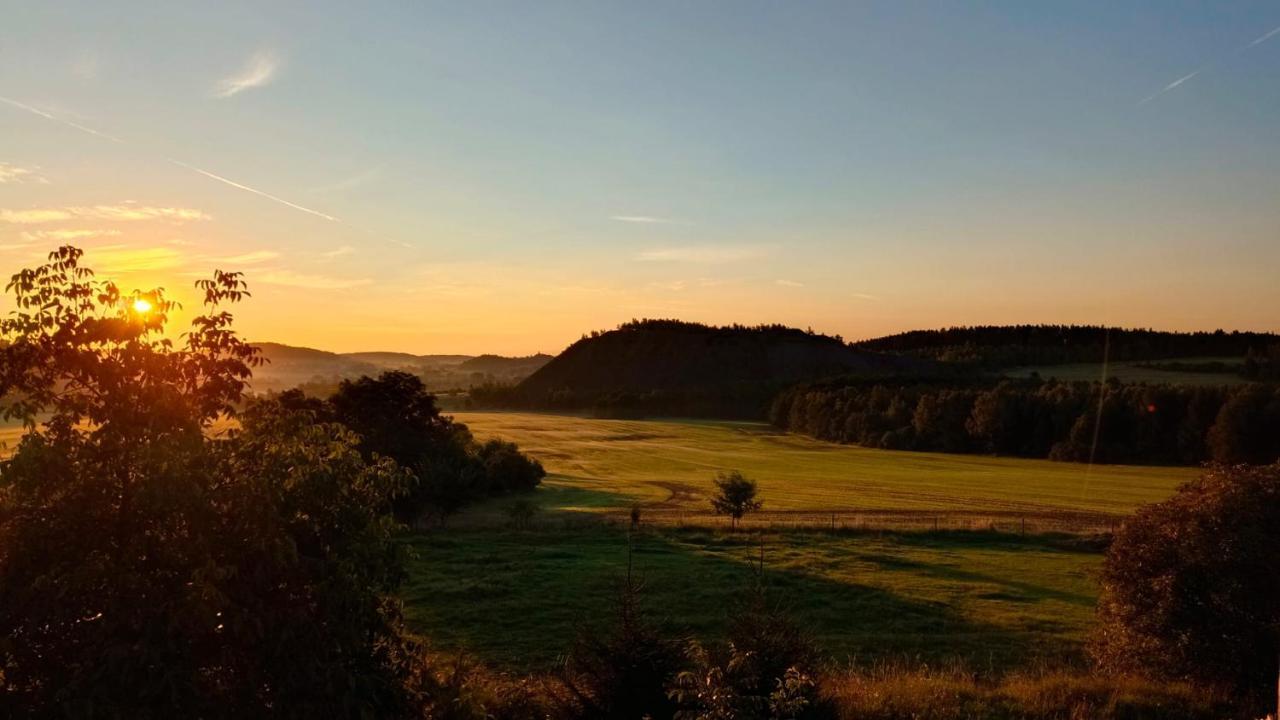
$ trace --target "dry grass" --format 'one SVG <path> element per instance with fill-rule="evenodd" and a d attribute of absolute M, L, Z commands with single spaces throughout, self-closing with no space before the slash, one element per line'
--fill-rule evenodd
<path fill-rule="evenodd" d="M 836 706 L 839 717 L 863 720 L 965 720 L 972 718 L 1002 720 L 1187 720 L 1231 717 L 1228 698 L 1186 684 L 1157 682 L 1132 677 L 1095 675 L 1061 670 L 1030 674 L 1015 674 L 992 680 L 983 680 L 961 670 L 946 670 L 883 668 L 871 671 L 856 669 L 823 677 L 822 691 Z"/>

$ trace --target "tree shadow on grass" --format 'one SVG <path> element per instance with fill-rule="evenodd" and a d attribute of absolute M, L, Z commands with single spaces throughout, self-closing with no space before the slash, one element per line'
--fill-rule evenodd
<path fill-rule="evenodd" d="M 418 553 L 403 595 L 408 624 L 442 650 L 464 650 L 500 668 L 515 670 L 547 669 L 558 665 L 582 625 L 608 622 L 615 611 L 616 588 L 627 563 L 627 532 L 616 528 L 598 527 L 572 530 L 520 532 L 491 530 L 466 530 L 420 536 L 410 542 Z M 765 580 L 770 601 L 786 607 L 833 659 L 913 660 L 934 663 L 958 659 L 977 667 L 1009 667 L 1045 653 L 1044 636 L 972 620 L 945 603 L 904 597 L 881 588 L 835 580 L 792 569 L 770 569 L 766 563 Z M 757 582 L 750 543 L 736 549 L 717 540 L 720 551 L 708 551 L 693 537 L 646 531 L 635 535 L 633 564 L 645 585 L 643 601 L 654 619 L 671 632 L 714 641 L 722 639 L 728 611 Z"/>
<path fill-rule="evenodd" d="M 1055 589 L 1036 584 L 1012 580 L 991 575 L 962 569 L 953 565 L 923 562 L 900 557 L 873 553 L 858 554 L 859 559 L 875 563 L 882 569 L 892 571 L 903 571 L 944 580 L 999 586 L 1010 592 L 989 595 L 987 599 L 1001 599 L 1016 602 L 1033 602 L 1044 599 L 1060 601 L 1084 607 L 1095 607 L 1095 597 Z"/>

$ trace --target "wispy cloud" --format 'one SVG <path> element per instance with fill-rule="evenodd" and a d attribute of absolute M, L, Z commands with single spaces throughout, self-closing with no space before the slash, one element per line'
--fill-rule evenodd
<path fill-rule="evenodd" d="M 612 215 L 609 219 L 622 222 L 638 224 L 680 224 L 680 221 L 668 218 L 644 215 Z"/>
<path fill-rule="evenodd" d="M 328 259 L 334 259 L 352 254 L 356 251 L 352 246 L 344 245 L 332 250 L 320 253 L 321 257 Z"/>
<path fill-rule="evenodd" d="M 1175 89 L 1204 72 L 1226 57 L 1205 63 L 1194 71 L 1179 78 L 1169 83 L 1158 91 L 1140 100 L 1137 104 L 1141 106 Z M 1276 27 L 1245 45 L 1236 48 L 1235 53 L 1241 53 L 1265 42 L 1280 34 L 1280 27 Z"/>
<path fill-rule="evenodd" d="M 167 247 L 133 248 L 125 246 L 112 246 L 88 250 L 96 267 L 110 274 L 122 274 L 173 269 L 185 265 L 185 257 L 175 249 Z"/>
<path fill-rule="evenodd" d="M 797 288 L 800 287 L 804 287 L 803 283 L 787 279 L 775 279 L 775 284 L 780 286 Z"/>
<path fill-rule="evenodd" d="M 0 184 L 17 184 L 21 183 L 48 184 L 49 180 L 32 169 L 19 166 L 0 161 Z"/>
<path fill-rule="evenodd" d="M 99 237 L 120 236 L 121 232 L 116 230 L 96 229 L 63 229 L 61 230 L 46 230 L 24 231 L 21 236 L 26 240 L 37 242 L 45 242 L 49 241 L 60 242 L 71 241 Z"/>
<path fill-rule="evenodd" d="M 851 293 L 852 297 L 864 300 L 876 302 L 880 301 L 881 297 L 870 294 L 864 293 Z"/>
<path fill-rule="evenodd" d="M 39 208 L 20 210 L 0 209 L 0 222 L 15 224 L 40 224 L 78 219 L 92 219 L 115 222 L 149 220 L 165 220 L 173 222 L 180 222 L 208 220 L 210 216 L 198 210 L 183 208 L 146 206 L 126 203 L 115 205 L 103 205 L 79 207 Z"/>
<path fill-rule="evenodd" d="M 714 264 L 735 262 L 765 257 L 771 252 L 771 248 L 763 246 L 687 246 L 674 248 L 665 248 L 643 251 L 636 256 L 637 260 L 647 262 L 681 262 Z"/>
<path fill-rule="evenodd" d="M 78 123 L 59 117 L 38 108 L 0 95 L 0 102 L 36 115 L 57 123 L 67 126 L 88 134 L 117 143 L 125 142 L 119 138 Z"/>
<path fill-rule="evenodd" d="M 367 278 L 350 279 L 322 275 L 298 273 L 288 270 L 274 270 L 254 274 L 254 282 L 308 289 L 329 290 L 349 289 L 369 285 L 373 281 Z"/>
<path fill-rule="evenodd" d="M 249 89 L 264 86 L 270 83 L 276 74 L 279 67 L 278 57 L 274 53 L 267 51 L 262 51 L 251 56 L 245 66 L 237 73 L 219 81 L 214 91 L 214 96 L 220 98 L 227 98 Z"/>
<path fill-rule="evenodd" d="M 30 242 L 22 243 L 0 244 L 0 252 L 9 252 L 33 247 L 36 243 Z"/>
<path fill-rule="evenodd" d="M 242 184 L 192 165 L 170 158 L 169 162 L 235 188 L 252 193 L 288 207 L 319 217 L 332 222 L 342 222 L 337 218 L 316 210 L 299 205 L 263 191 Z"/>

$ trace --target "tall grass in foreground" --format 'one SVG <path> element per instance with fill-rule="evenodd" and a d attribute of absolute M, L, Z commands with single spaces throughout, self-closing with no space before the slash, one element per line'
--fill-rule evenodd
<path fill-rule="evenodd" d="M 998 720 L 1187 720 L 1234 717 L 1227 697 L 1186 684 L 1151 681 L 1133 677 L 1087 674 L 1064 670 L 1012 674 L 996 680 L 984 680 L 958 669 L 907 669 L 885 666 L 874 669 L 854 669 L 826 674 L 821 681 L 821 692 L 834 703 L 840 718 L 863 720 L 966 720 L 972 718 Z"/>

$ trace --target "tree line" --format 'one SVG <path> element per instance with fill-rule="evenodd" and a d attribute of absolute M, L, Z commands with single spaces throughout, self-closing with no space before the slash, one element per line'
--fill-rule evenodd
<path fill-rule="evenodd" d="M 1280 336 L 1270 333 L 1231 331 L 1171 332 L 1146 329 L 1127 329 L 1085 325 L 1018 325 L 1014 326 L 963 326 L 932 330 L 916 330 L 855 343 L 859 348 L 995 369 L 1018 366 L 1115 361 L 1140 361 L 1196 357 L 1244 357 L 1249 354 L 1264 355 L 1280 343 Z"/>
<path fill-rule="evenodd" d="M 1268 463 L 1280 456 L 1280 386 L 1256 384 L 1217 387 L 1047 381 L 1028 380 L 921 382 L 894 384 L 875 382 L 822 383 L 796 386 L 777 396 L 768 417 L 776 427 L 825 440 L 879 448 L 994 454 L 1062 460 L 1152 464 L 1197 464 L 1205 461 Z"/>

